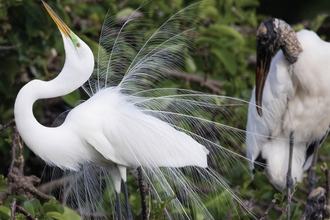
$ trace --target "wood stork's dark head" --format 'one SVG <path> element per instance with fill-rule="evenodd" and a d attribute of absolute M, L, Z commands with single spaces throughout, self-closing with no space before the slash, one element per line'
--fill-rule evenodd
<path fill-rule="evenodd" d="M 319 188 L 314 189 L 309 195 L 305 209 L 300 219 L 301 220 L 306 220 L 313 219 L 317 220 L 320 219 L 324 219 L 325 215 L 326 203 L 326 192 L 325 188 L 321 187 L 317 187 Z"/>
<path fill-rule="evenodd" d="M 294 31 L 291 26 L 282 20 L 275 18 L 262 22 L 257 31 L 257 55 L 256 78 L 256 102 L 258 114 L 262 117 L 262 98 L 264 86 L 265 84 L 270 67 L 272 59 L 280 48 L 282 50 L 284 55 L 289 63 L 292 64 L 296 62 L 298 58 L 298 55 L 302 52 L 301 46 Z"/>

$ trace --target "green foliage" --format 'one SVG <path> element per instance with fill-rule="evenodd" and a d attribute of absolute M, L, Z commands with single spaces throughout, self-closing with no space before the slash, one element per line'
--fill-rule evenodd
<path fill-rule="evenodd" d="M 4 206 L 0 206 L 0 218 L 3 219 L 10 219 L 11 213 L 11 211 L 8 207 Z"/>
<path fill-rule="evenodd" d="M 214 78 L 224 82 L 223 91 L 228 95 L 248 98 L 247 94 L 250 94 L 250 89 L 252 85 L 245 83 L 254 76 L 253 68 L 251 68 L 245 58 L 247 56 L 255 53 L 255 35 L 247 35 L 239 30 L 244 30 L 246 28 L 255 28 L 258 23 L 255 12 L 255 7 L 259 4 L 257 0 L 246 1 L 238 0 L 236 1 L 207 1 L 207 3 L 200 13 L 202 18 L 206 17 L 210 18 L 208 26 L 200 26 L 199 29 L 200 36 L 194 42 L 202 53 L 207 54 L 206 61 L 209 67 L 205 68 L 202 64 L 196 66 L 202 67 L 201 71 L 205 70 Z"/>
<path fill-rule="evenodd" d="M 254 84 L 254 64 L 249 62 L 247 57 L 255 54 L 255 33 L 260 20 L 266 17 L 256 13 L 259 4 L 259 0 L 203 0 L 202 5 L 196 13 L 196 20 L 199 24 L 196 28 L 197 35 L 194 40 L 195 48 L 184 59 L 183 71 L 189 74 L 194 74 L 222 82 L 221 90 L 224 94 L 237 97 L 249 98 Z M 57 28 L 39 1 L 29 0 L 1 0 L 0 5 L 0 124 L 4 124 L 13 118 L 13 109 L 15 97 L 22 86 L 33 79 L 49 80 L 55 78 L 62 68 L 65 57 L 61 37 Z M 145 2 L 144 0 L 123 1 L 119 0 L 89 1 L 77 0 L 65 0 L 61 1 L 48 1 L 49 4 L 70 28 L 91 47 L 95 55 L 97 54 L 100 28 L 108 10 L 115 12 L 115 19 L 122 18 Z M 256 173 L 253 181 L 249 174 L 238 165 L 232 165 L 232 171 L 228 171 L 233 186 L 240 186 L 238 197 L 269 204 L 274 196 L 283 205 L 285 201 L 283 194 L 275 194 L 276 192 L 261 173 Z M 10 204 L 14 198 L 33 216 L 39 219 L 80 219 L 76 212 L 52 200 L 44 202 L 36 199 L 28 200 L 24 197 L 11 194 L 0 207 L 0 219 L 10 219 Z M 43 100 L 36 103 L 34 111 L 35 115 L 39 121 L 48 126 L 54 121 L 58 114 L 76 105 L 77 102 L 87 96 L 78 90 L 51 103 Z M 167 18 L 192 2 L 183 0 L 160 0 L 150 2 L 140 9 L 143 15 L 151 19 L 155 26 L 162 24 Z M 10 163 L 10 151 L 11 131 L 0 132 L 0 158 L 3 165 L 0 169 L 0 173 L 5 174 Z M 172 81 L 161 82 L 158 86 L 177 88 L 185 88 L 208 92 L 213 92 L 198 83 L 176 79 Z M 129 188 L 131 193 L 130 199 L 135 216 L 139 216 L 140 206 L 136 183 L 132 177 L 128 175 Z M 163 219 L 161 213 L 172 198 L 162 203 L 151 202 L 153 219 Z M 230 122 L 234 127 L 244 128 L 246 122 L 236 118 L 227 118 L 218 116 L 216 120 L 226 123 Z M 319 30 L 328 15 L 321 15 L 311 22 L 311 30 Z M 209 204 L 220 203 L 225 203 L 228 197 L 225 193 L 208 198 Z M 0 192 L 8 187 L 6 178 L 0 175 Z M 300 214 L 303 207 L 299 204 L 293 210 L 295 219 Z M 322 155 L 330 155 L 329 144 L 320 149 Z M 276 219 L 281 214 L 273 210 L 269 215 L 270 219 Z M 152 31 L 145 25 L 145 36 L 136 39 L 141 41 Z M 295 195 L 305 201 L 307 196 L 298 190 Z M 24 156 L 29 163 L 30 152 L 25 148 Z M 111 196 L 105 189 L 104 198 L 105 202 Z M 25 219 L 24 215 L 18 213 L 16 219 Z M 318 169 L 318 176 L 322 176 L 321 183 L 326 180 Z M 297 25 L 295 30 L 302 29 L 304 25 Z M 56 114 L 49 115 L 53 110 L 57 110 Z M 101 53 L 107 53 L 101 46 Z M 28 164 L 26 170 L 33 170 Z M 264 211 L 267 206 L 261 206 Z M 43 166 L 37 168 L 42 171 Z M 244 142 L 239 144 L 244 147 Z M 219 210 L 213 210 L 216 214 Z"/>
<path fill-rule="evenodd" d="M 71 209 L 60 204 L 55 200 L 50 200 L 42 205 L 39 200 L 35 199 L 31 199 L 33 200 L 28 200 L 24 201 L 22 205 L 23 207 L 31 216 L 36 218 L 40 220 L 51 220 L 49 219 L 58 220 L 68 220 L 66 219 L 75 220 L 81 220 L 81 217 L 75 212 Z M 1 204 L 0 209 L 0 218 L 3 219 L 10 219 L 11 213 L 11 211 L 9 207 Z M 27 219 L 24 215 L 20 213 L 16 213 L 15 216 L 16 216 L 15 220 L 23 219 Z"/>
<path fill-rule="evenodd" d="M 8 186 L 7 182 L 7 178 L 6 178 L 2 175 L 0 175 L 0 192 L 7 188 Z"/>
<path fill-rule="evenodd" d="M 282 206 L 282 208 L 286 206 L 286 200 L 285 202 L 286 195 L 283 193 L 276 193 L 275 195 L 274 193 L 274 198 L 279 202 L 280 206 L 281 208 Z"/>

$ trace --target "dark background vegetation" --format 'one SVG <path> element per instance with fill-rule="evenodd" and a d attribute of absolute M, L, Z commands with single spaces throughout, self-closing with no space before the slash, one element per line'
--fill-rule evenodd
<path fill-rule="evenodd" d="M 201 28 L 197 29 L 200 36 L 196 40 L 192 59 L 187 61 L 186 73 L 218 81 L 216 89 L 209 88 L 200 81 L 182 77 L 174 82 L 176 87 L 187 88 L 212 93 L 222 94 L 242 98 L 248 100 L 254 85 L 255 51 L 255 35 L 258 24 L 263 20 L 273 17 L 278 17 L 288 22 L 298 30 L 304 28 L 315 30 L 325 40 L 330 40 L 330 19 L 326 17 L 326 13 L 330 13 L 330 1 L 316 0 L 318 1 L 302 0 L 289 1 L 285 0 L 210 0 L 210 10 L 202 16 Z M 54 78 L 62 68 L 64 60 L 64 52 L 61 38 L 57 28 L 43 7 L 40 1 L 26 0 L 0 0 L 0 124 L 5 124 L 13 119 L 13 108 L 16 95 L 21 87 L 33 79 L 49 80 Z M 89 44 L 93 51 L 97 51 L 97 44 L 102 23 L 108 10 L 113 11 L 122 11 L 128 8 L 136 8 L 144 1 L 140 0 L 107 0 L 103 1 L 93 0 L 46 1 L 73 31 L 80 37 Z M 232 182 L 233 187 L 240 186 L 241 197 L 255 204 L 255 211 L 258 215 L 262 215 L 269 205 L 276 191 L 268 182 L 262 174 L 258 174 L 255 180 L 251 181 L 248 173 L 241 179 L 233 174 Z M 46 126 L 51 126 L 53 122 L 60 113 L 73 107 L 76 101 L 88 98 L 83 92 L 79 91 L 65 97 L 39 101 L 35 104 L 34 113 L 37 119 Z M 150 1 L 141 11 L 149 14 L 151 19 L 158 25 L 173 13 L 195 1 L 173 0 Z M 8 129 L 0 133 L 0 174 L 7 175 L 11 159 L 10 155 L 12 130 Z M 45 163 L 26 148 L 24 148 L 24 156 L 26 160 L 25 171 L 27 175 L 33 174 L 39 177 L 43 174 Z M 330 146 L 327 140 L 320 152 L 320 161 L 329 161 Z M 302 201 L 307 201 L 306 184 L 301 184 L 295 196 Z M 304 202 L 294 203 L 293 216 L 299 216 L 304 208 Z M 278 207 L 273 209 L 270 215 L 271 219 L 278 217 L 282 210 Z M 319 186 L 325 181 L 322 173 L 318 168 Z"/>

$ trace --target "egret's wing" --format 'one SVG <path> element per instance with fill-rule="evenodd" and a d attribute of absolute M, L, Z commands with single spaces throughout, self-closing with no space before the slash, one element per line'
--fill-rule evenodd
<path fill-rule="evenodd" d="M 146 32 L 144 26 L 152 24 L 141 20 L 144 16 L 139 13 L 139 9 L 134 12 L 120 25 L 109 18 L 104 22 L 100 42 L 99 55 L 95 71 L 89 81 L 84 86 L 85 91 L 92 96 L 91 100 L 108 92 L 114 92 L 123 98 L 124 111 L 118 111 L 121 103 L 113 104 L 113 98 L 103 101 L 101 105 L 96 105 L 87 112 L 92 112 L 96 115 L 108 115 L 107 121 L 101 117 L 102 123 L 89 124 L 89 129 L 83 137 L 88 137 L 93 130 L 103 129 L 104 133 L 112 131 L 114 135 L 100 136 L 89 139 L 90 144 L 107 157 L 127 164 L 128 157 L 135 157 L 135 165 L 143 165 L 144 178 L 151 193 L 151 201 L 163 205 L 162 209 L 167 219 L 224 219 L 233 198 L 241 201 L 231 190 L 223 175 L 230 177 L 231 172 L 242 171 L 242 156 L 231 149 L 241 150 L 245 142 L 245 130 L 247 102 L 240 100 L 176 89 L 163 89 L 159 86 L 159 82 L 168 80 L 165 73 L 172 72 L 184 65 L 184 59 L 188 57 L 190 39 L 194 34 L 189 23 L 194 24 L 195 16 L 194 10 L 201 10 L 198 6 L 190 6 L 174 15 L 159 27 Z M 115 152 L 101 146 L 100 140 L 111 148 L 124 146 L 125 150 L 114 157 Z M 176 158 L 183 157 L 179 162 L 166 159 L 165 154 L 174 147 L 179 148 L 184 148 L 172 150 Z M 197 166 L 178 167 L 195 157 L 203 162 L 193 162 Z M 203 169 L 206 152 L 201 146 L 202 144 L 209 152 L 207 157 L 208 167 Z M 157 167 L 158 163 L 170 165 L 165 167 Z M 198 142 L 188 146 L 192 139 Z M 98 112 L 103 109 L 107 114 Z M 160 135 L 161 139 L 157 140 L 156 135 Z M 130 113 L 130 104 L 134 110 Z M 141 142 L 141 138 L 146 138 L 145 142 Z M 248 209 L 243 202 L 239 203 Z"/>
<path fill-rule="evenodd" d="M 232 192 L 226 178 L 230 178 L 231 172 L 244 172 L 243 156 L 232 151 L 232 149 L 241 149 L 245 142 L 245 133 L 243 129 L 246 123 L 248 102 L 238 99 L 195 92 L 186 90 L 161 88 L 141 91 L 132 95 L 121 94 L 121 90 L 115 88 L 101 91 L 86 102 L 76 108 L 72 117 L 81 109 L 81 114 L 92 111 L 97 115 L 102 115 L 102 126 L 98 123 L 89 123 L 89 129 L 83 136 L 89 141 L 90 145 L 100 152 L 105 157 L 116 163 L 128 166 L 142 166 L 144 178 L 150 191 L 152 200 L 161 203 L 168 200 L 165 211 L 169 219 L 193 219 L 199 214 L 207 219 L 213 219 L 225 215 L 227 208 L 225 200 L 237 199 L 244 206 L 243 202 Z M 215 214 L 211 210 L 220 204 L 222 208 Z M 216 203 L 208 204 L 207 198 L 213 198 Z M 107 100 L 111 105 L 105 106 L 95 102 L 103 103 Z M 190 207 L 190 211 L 186 211 L 186 207 Z M 77 127 L 87 127 L 82 124 Z M 82 118 L 93 117 L 86 115 Z M 69 121 L 75 121 L 74 117 Z M 85 123 L 81 119 L 79 123 Z"/>
<path fill-rule="evenodd" d="M 257 159 L 261 152 L 262 148 L 269 139 L 279 136 L 282 128 L 282 120 L 284 112 L 286 108 L 287 102 L 293 95 L 294 89 L 291 78 L 289 74 L 288 64 L 281 50 L 275 56 L 272 61 L 267 79 L 264 86 L 262 102 L 262 109 L 263 113 L 262 117 L 259 116 L 256 109 L 255 94 L 255 88 L 253 91 L 249 106 L 247 127 L 246 148 L 246 154 L 248 158 L 251 171 L 254 171 L 254 161 Z"/>

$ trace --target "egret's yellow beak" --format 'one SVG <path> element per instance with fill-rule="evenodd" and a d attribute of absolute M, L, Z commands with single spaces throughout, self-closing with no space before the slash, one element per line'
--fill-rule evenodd
<path fill-rule="evenodd" d="M 48 4 L 43 1 L 42 2 L 47 11 L 58 27 L 61 32 L 66 36 L 70 37 L 70 34 L 71 30 L 69 28 L 61 19 L 50 7 Z"/>

